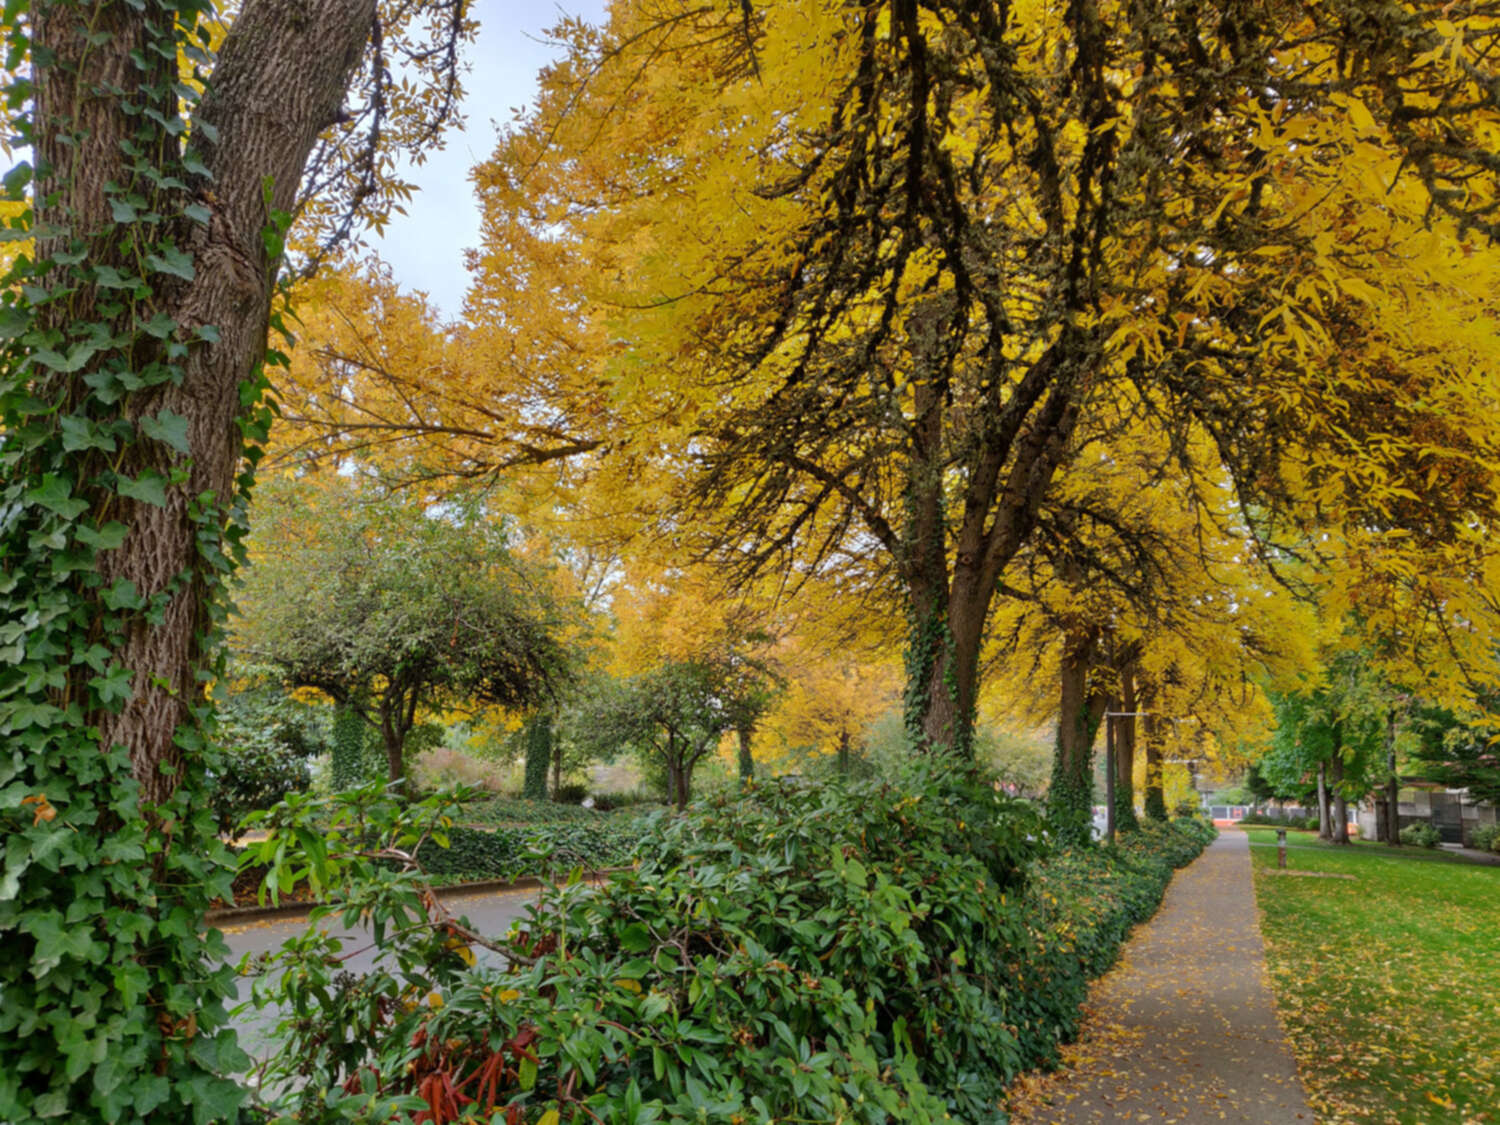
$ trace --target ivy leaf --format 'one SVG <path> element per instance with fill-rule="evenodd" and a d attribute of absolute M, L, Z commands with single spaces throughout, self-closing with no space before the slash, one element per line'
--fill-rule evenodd
<path fill-rule="evenodd" d="M 64 416 L 61 420 L 64 451 L 73 452 L 90 449 L 113 451 L 116 445 L 115 438 L 96 423 L 87 418 L 75 416 Z"/>
<path fill-rule="evenodd" d="M 81 370 L 97 352 L 97 346 L 87 341 L 80 341 L 69 349 L 66 356 L 54 350 L 46 348 L 37 348 L 33 353 L 33 361 L 61 373 L 71 373 Z"/>
<path fill-rule="evenodd" d="M 128 668 L 117 666 L 104 675 L 92 678 L 89 682 L 91 687 L 97 691 L 101 704 L 107 707 L 128 701 L 132 695 L 131 673 Z"/>
<path fill-rule="evenodd" d="M 120 476 L 116 487 L 120 495 L 158 507 L 164 507 L 166 503 L 165 485 L 167 479 L 154 470 L 148 470 L 136 478 Z"/>
<path fill-rule="evenodd" d="M 182 454 L 190 453 L 188 434 L 188 419 L 165 408 L 155 416 L 142 417 L 139 421 L 140 430 L 149 438 L 169 445 Z"/>
<path fill-rule="evenodd" d="M 195 276 L 195 268 L 190 254 L 170 245 L 165 245 L 159 254 L 147 255 L 146 264 L 154 272 L 169 274 L 191 282 Z"/>
<path fill-rule="evenodd" d="M 118 549 L 123 543 L 128 532 L 126 525 L 118 521 L 111 521 L 97 529 L 87 526 L 78 528 L 75 534 L 78 541 L 97 550 L 104 551 Z"/>
<path fill-rule="evenodd" d="M 70 484 L 54 474 L 45 474 L 41 485 L 25 494 L 27 502 L 39 505 L 69 520 L 75 519 L 88 508 L 88 501 L 73 496 Z"/>
<path fill-rule="evenodd" d="M 29 314 L 24 310 L 14 305 L 8 305 L 0 306 L 0 340 L 7 340 L 15 338 L 21 335 L 28 329 L 31 319 Z"/>

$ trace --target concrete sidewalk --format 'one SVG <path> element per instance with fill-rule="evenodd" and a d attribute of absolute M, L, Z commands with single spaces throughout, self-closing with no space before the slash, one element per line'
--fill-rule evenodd
<path fill-rule="evenodd" d="M 1158 915 L 1137 929 L 1122 951 L 1121 962 L 1092 988 L 1081 1042 L 1065 1051 L 1069 1069 L 1021 1082 L 1011 1120 L 1017 1125 L 1117 1122 L 1207 1123 L 1230 1122 L 1279 1125 L 1313 1121 L 1292 1055 L 1273 1011 L 1256 911 L 1247 837 L 1242 831 L 1228 830 L 1201 857 L 1174 877 Z"/>

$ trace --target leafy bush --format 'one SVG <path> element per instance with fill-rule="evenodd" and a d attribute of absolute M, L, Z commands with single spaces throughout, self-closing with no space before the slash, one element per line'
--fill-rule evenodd
<path fill-rule="evenodd" d="M 268 1088 L 286 1089 L 281 1110 L 303 1122 L 391 1119 L 400 1107 L 441 1122 L 505 1111 L 508 1122 L 587 1116 L 610 1124 L 672 1120 L 791 1119 L 858 1122 L 1004 1121 L 1000 1097 L 1016 1073 L 1054 1057 L 1059 1038 L 1073 1033 L 1089 977 L 1110 964 L 1128 927 L 1154 910 L 1174 865 L 1198 853 L 1202 829 L 1156 825 L 1114 847 L 1050 855 L 1042 823 L 1030 805 L 1006 797 L 977 770 L 927 761 L 905 769 L 897 785 L 874 781 L 823 787 L 777 784 L 703 803 L 686 816 L 656 815 L 647 821 L 633 868 L 598 888 L 571 883 L 548 892 L 525 924 L 500 943 L 486 942 L 425 897 L 411 869 L 353 878 L 370 847 L 346 862 L 335 845 L 305 869 L 346 888 L 345 922 L 367 915 L 385 936 L 374 972 L 358 978 L 337 974 L 338 940 L 313 931 L 281 953 L 280 1001 L 301 1016 L 281 1024 L 282 1046 L 267 1068 Z M 509 968 L 469 967 L 464 956 L 482 946 L 509 960 Z M 429 807 L 428 839 L 467 848 Z M 290 808 L 269 819 L 294 836 L 307 812 Z M 358 823 L 381 822 L 398 835 L 400 819 L 367 811 Z M 428 859 L 428 843 L 398 849 Z M 259 854 L 276 856 L 274 837 Z"/>
<path fill-rule="evenodd" d="M 1426 822 L 1417 822 L 1400 830 L 1399 837 L 1402 844 L 1427 848 L 1434 848 L 1438 845 L 1440 837 L 1436 829 Z"/>
<path fill-rule="evenodd" d="M 295 748 L 278 742 L 266 741 L 242 746 L 223 755 L 209 795 L 209 803 L 221 835 L 230 833 L 245 815 L 253 811 L 269 808 L 293 793 L 306 790 L 312 781 L 307 758 Z"/>
<path fill-rule="evenodd" d="M 586 785 L 575 783 L 560 785 L 555 791 L 552 798 L 554 802 L 562 804 L 579 805 L 588 795 L 588 789 Z"/>
<path fill-rule="evenodd" d="M 594 823 L 566 823 L 526 828 L 497 828 L 492 830 L 452 827 L 446 831 L 446 847 L 430 839 L 416 857 L 427 874 L 464 876 L 478 879 L 511 878 L 521 875 L 557 873 L 580 867 L 591 870 L 627 863 L 643 831 L 638 821 L 618 817 L 601 819 Z"/>
<path fill-rule="evenodd" d="M 1500 824 L 1491 824 L 1489 825 L 1477 825 L 1470 835 L 1470 847 L 1480 850 L 1500 852 Z"/>
<path fill-rule="evenodd" d="M 220 834 L 228 834 L 246 813 L 271 807 L 293 792 L 306 789 L 312 782 L 308 759 L 329 750 L 330 734 L 325 716 L 319 710 L 292 699 L 270 671 L 259 666 L 247 665 L 236 667 L 231 681 L 235 686 L 220 707 L 217 737 L 222 753 L 209 780 L 208 800 Z"/>

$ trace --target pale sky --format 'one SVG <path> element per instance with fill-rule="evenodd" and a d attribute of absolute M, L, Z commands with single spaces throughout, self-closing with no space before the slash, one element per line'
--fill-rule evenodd
<path fill-rule="evenodd" d="M 370 244 L 390 266 L 403 289 L 425 291 L 445 317 L 457 318 L 468 282 L 462 252 L 478 243 L 479 215 L 468 177 L 471 168 L 492 153 L 498 126 L 510 122 L 513 109 L 528 105 L 535 92 L 536 73 L 554 57 L 554 49 L 544 41 L 544 31 L 565 14 L 601 23 L 608 0 L 562 0 L 558 3 L 517 0 L 474 0 L 471 10 L 480 23 L 480 31 L 467 56 L 472 68 L 465 80 L 465 131 L 450 135 L 445 150 L 434 154 L 408 177 L 420 188 L 407 206 L 407 216 L 393 215 L 383 238 L 370 237 Z"/>

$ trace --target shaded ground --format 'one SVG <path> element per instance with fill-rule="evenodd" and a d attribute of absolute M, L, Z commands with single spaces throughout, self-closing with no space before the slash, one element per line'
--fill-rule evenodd
<path fill-rule="evenodd" d="M 1124 948 L 1119 965 L 1093 986 L 1084 1029 L 1079 1043 L 1065 1051 L 1066 1071 L 1024 1078 L 1016 1087 L 1011 1119 L 1018 1125 L 1085 1122 L 1244 1123 L 1279 1125 L 1315 1121 L 1272 1004 L 1256 912 L 1248 845 L 1243 832 L 1226 831 L 1200 858 L 1177 874 L 1157 915 L 1138 929 Z"/>

